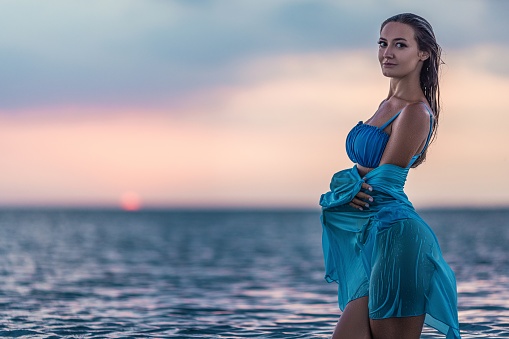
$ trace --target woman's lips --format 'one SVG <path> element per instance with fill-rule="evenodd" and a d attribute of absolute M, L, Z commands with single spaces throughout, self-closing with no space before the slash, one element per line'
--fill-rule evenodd
<path fill-rule="evenodd" d="M 396 66 L 398 64 L 390 63 L 383 63 L 383 65 L 382 63 L 383 67 L 388 67 L 388 68 Z"/>

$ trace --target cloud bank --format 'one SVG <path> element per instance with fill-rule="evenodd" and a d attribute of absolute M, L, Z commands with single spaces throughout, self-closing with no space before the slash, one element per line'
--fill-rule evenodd
<path fill-rule="evenodd" d="M 500 1 L 432 1 L 410 4 L 399 1 L 359 1 L 354 4 L 346 1 L 321 1 L 297 0 L 242 2 L 220 1 L 72 1 L 57 0 L 49 2 L 24 0 L 20 1 L 4 1 L 0 6 L 0 79 L 0 109 L 4 112 L 13 112 L 33 107 L 78 106 L 107 106 L 171 107 L 187 94 L 217 87 L 242 85 L 254 80 L 238 72 L 245 64 L 257 59 L 292 54 L 326 53 L 344 51 L 376 49 L 376 40 L 380 22 L 398 12 L 411 11 L 422 15 L 431 21 L 445 50 L 456 49 L 469 50 L 483 45 L 504 46 L 508 41 L 506 21 L 504 15 L 509 8 L 509 3 Z M 507 64 L 498 59 L 486 61 L 487 70 L 509 74 Z"/>

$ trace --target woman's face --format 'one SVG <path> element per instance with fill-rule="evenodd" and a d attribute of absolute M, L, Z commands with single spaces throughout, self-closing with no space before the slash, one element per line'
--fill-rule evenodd
<path fill-rule="evenodd" d="M 395 22 L 389 22 L 383 28 L 380 34 L 378 56 L 382 71 L 385 76 L 393 78 L 402 78 L 414 72 L 419 76 L 422 66 L 422 62 L 427 58 L 428 54 L 419 50 L 414 31 L 412 27 L 406 24 Z"/>

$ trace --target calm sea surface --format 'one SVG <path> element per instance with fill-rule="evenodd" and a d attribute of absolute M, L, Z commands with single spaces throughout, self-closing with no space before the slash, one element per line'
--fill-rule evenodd
<path fill-rule="evenodd" d="M 336 303 L 336 285 L 324 281 L 321 247 L 321 228 L 318 211 L 161 211 L 132 213 L 107 211 L 17 211 L 0 211 L 0 337 L 39 338 L 329 338 L 339 315 Z M 463 338 L 509 338 L 509 210 L 427 210 L 420 213 L 437 234 L 445 257 L 455 272 L 458 280 L 460 326 Z M 429 328 L 425 328 L 422 338 L 444 338 Z"/>

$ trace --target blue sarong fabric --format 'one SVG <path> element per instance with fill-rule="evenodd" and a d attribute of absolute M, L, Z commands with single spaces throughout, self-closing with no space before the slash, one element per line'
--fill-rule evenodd
<path fill-rule="evenodd" d="M 338 282 L 338 302 L 340 309 L 344 310 L 348 302 L 358 298 L 368 296 L 369 315 L 371 319 L 379 319 L 425 315 L 425 323 L 446 335 L 446 339 L 456 339 L 460 338 L 457 310 L 456 280 L 453 272 L 443 258 L 436 236 L 431 229 L 417 213 L 404 192 L 404 186 L 409 169 L 389 164 L 385 164 L 370 171 L 364 178 L 360 177 L 356 166 L 336 173 L 331 180 L 330 191 L 321 196 L 320 203 L 322 210 L 321 220 L 323 229 L 322 242 L 325 265 L 325 279 L 329 282 Z M 348 205 L 362 188 L 364 181 L 373 187 L 373 191 L 364 191 L 375 199 L 362 211 Z"/>

